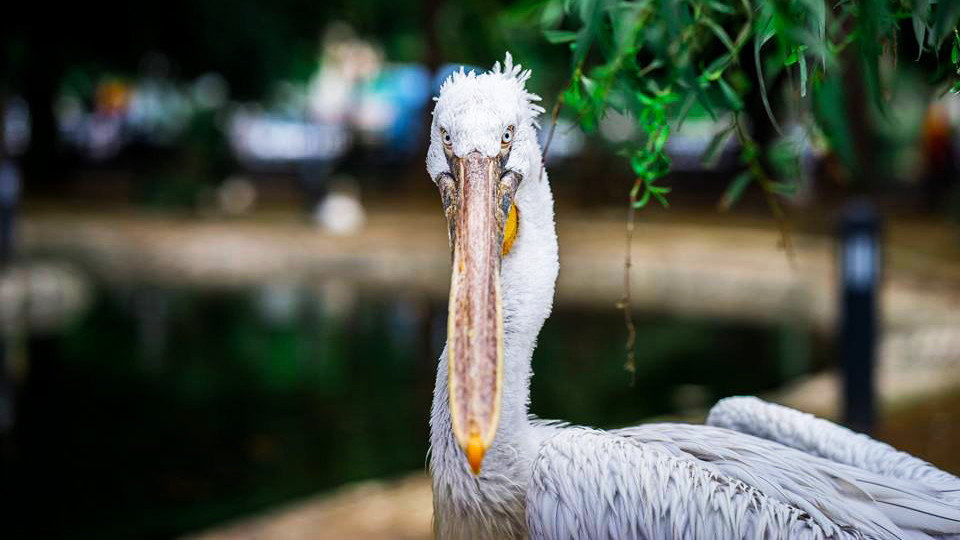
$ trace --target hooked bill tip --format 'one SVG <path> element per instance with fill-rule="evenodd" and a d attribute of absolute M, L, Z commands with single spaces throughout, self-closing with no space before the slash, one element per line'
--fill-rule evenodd
<path fill-rule="evenodd" d="M 470 438 L 465 448 L 465 453 L 472 471 L 474 475 L 479 475 L 481 469 L 481 465 L 485 450 L 481 437 L 476 434 L 470 436 Z"/>

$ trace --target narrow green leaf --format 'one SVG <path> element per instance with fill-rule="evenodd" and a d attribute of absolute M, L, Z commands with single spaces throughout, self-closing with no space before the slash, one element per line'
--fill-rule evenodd
<path fill-rule="evenodd" d="M 752 33 L 753 29 L 752 28 L 751 21 L 748 19 L 741 28 L 734 43 L 737 50 L 740 51 Z"/>
<path fill-rule="evenodd" d="M 664 208 L 669 208 L 669 204 L 667 200 L 661 193 L 657 192 L 650 192 L 654 194 L 653 195 Z"/>
<path fill-rule="evenodd" d="M 595 11 L 599 6 L 600 2 L 597 0 L 577 0 L 579 7 L 579 14 L 582 24 L 586 25 L 590 23 L 595 13 Z"/>
<path fill-rule="evenodd" d="M 552 28 L 561 23 L 564 14 L 564 7 L 562 2 L 554 1 L 549 1 L 544 4 L 540 19 L 541 28 Z"/>
<path fill-rule="evenodd" d="M 927 25 L 920 13 L 916 11 L 915 12 L 912 18 L 913 29 L 917 40 L 918 50 L 917 60 L 919 60 L 925 50 L 924 43 Z M 920 5 L 922 2 L 918 2 Z"/>
<path fill-rule="evenodd" d="M 639 209 L 645 207 L 648 202 L 650 198 L 651 192 L 645 191 L 641 198 L 634 202 L 634 208 Z"/>
<path fill-rule="evenodd" d="M 544 30 L 543 33 L 547 41 L 552 44 L 561 44 L 575 41 L 578 36 L 577 32 L 565 30 Z"/>
<path fill-rule="evenodd" d="M 651 107 L 655 105 L 652 99 L 638 90 L 635 94 L 636 99 L 642 104 L 646 107 Z"/>
<path fill-rule="evenodd" d="M 669 137 L 669 126 L 663 125 L 659 132 L 654 140 L 653 146 L 656 151 L 659 152 L 662 150 L 667 141 Z"/>
<path fill-rule="evenodd" d="M 801 57 L 802 59 L 804 52 L 809 48 L 805 45 L 799 45 L 801 46 L 794 47 L 783 63 L 784 66 L 789 66 L 794 64 L 798 62 Z"/>
<path fill-rule="evenodd" d="M 624 6 L 620 5 L 612 7 L 609 17 L 612 24 L 613 37 L 616 48 L 616 57 L 629 56 L 634 57 L 630 52 L 634 46 L 637 37 L 641 28 L 637 23 L 638 17 L 638 10 L 632 6 Z"/>
<path fill-rule="evenodd" d="M 581 82 L 585 91 L 586 91 L 588 95 L 593 96 L 597 90 L 597 86 L 595 82 L 591 79 L 585 76 L 581 77 Z"/>
<path fill-rule="evenodd" d="M 791 196 L 795 195 L 797 190 L 797 183 L 773 182 L 772 181 L 767 183 L 767 189 L 772 192 L 777 194 Z"/>
<path fill-rule="evenodd" d="M 957 68 L 958 74 L 960 74 L 960 65 L 958 65 L 958 56 L 960 56 L 960 33 L 955 27 L 954 31 L 955 37 L 952 48 L 951 53 L 951 58 L 952 62 Z"/>
<path fill-rule="evenodd" d="M 848 170 L 855 172 L 859 170 L 857 157 L 854 147 L 854 140 L 851 127 L 848 121 L 849 117 L 844 108 L 846 101 L 845 90 L 842 79 L 837 77 L 831 77 L 824 80 L 813 96 L 818 123 L 829 141 L 830 146 Z"/>
<path fill-rule="evenodd" d="M 579 0 L 580 7 L 579 14 L 583 25 L 579 31 L 575 46 L 573 58 L 573 65 L 579 68 L 582 64 L 601 27 L 603 11 L 602 7 L 603 3 L 599 0 Z"/>
<path fill-rule="evenodd" d="M 706 85 L 701 85 L 691 73 L 686 73 L 680 81 L 695 92 L 697 101 L 703 106 L 712 119 L 716 120 L 717 117 L 709 98 L 704 90 Z"/>
<path fill-rule="evenodd" d="M 722 13 L 729 15 L 735 13 L 735 10 L 731 7 L 721 2 L 715 1 L 711 1 L 709 4 L 710 8 L 714 11 Z"/>
<path fill-rule="evenodd" d="M 645 152 L 639 152 L 633 156 L 630 161 L 634 174 L 638 176 L 644 176 L 650 167 L 654 156 Z"/>
<path fill-rule="evenodd" d="M 817 43 L 826 43 L 826 20 L 827 2 L 820 0 L 801 0 L 803 4 L 808 10 L 808 21 L 812 21 L 815 32 L 814 38 Z M 828 52 L 825 47 L 818 50 L 810 51 L 816 55 L 820 56 L 822 65 L 825 69 L 827 65 L 827 58 Z"/>
<path fill-rule="evenodd" d="M 733 179 L 728 186 L 719 204 L 721 211 L 729 211 L 732 207 L 739 199 L 747 186 L 753 178 L 752 174 L 748 170 L 742 172 Z"/>
<path fill-rule="evenodd" d="M 958 16 L 960 16 L 960 2 L 954 1 L 939 1 L 933 5 L 931 14 L 928 20 L 930 23 L 930 28 L 927 34 L 927 43 L 932 50 L 938 50 L 943 41 L 948 35 L 950 31 L 956 28 Z"/>
<path fill-rule="evenodd" d="M 716 80 L 720 88 L 730 105 L 732 110 L 739 111 L 743 109 L 744 105 L 741 99 L 730 85 L 729 85 L 722 77 Z"/>
<path fill-rule="evenodd" d="M 704 151 L 701 156 L 701 161 L 707 169 L 712 168 L 716 165 L 716 159 L 719 155 L 719 151 L 723 148 L 727 140 L 736 126 L 732 123 L 715 134 Z"/>
<path fill-rule="evenodd" d="M 725 53 L 713 61 L 706 69 L 703 73 L 703 77 L 711 81 L 715 80 L 721 76 L 732 60 L 732 57 L 729 53 Z"/>
<path fill-rule="evenodd" d="M 767 29 L 755 37 L 754 42 L 754 58 L 759 81 L 761 99 L 768 116 L 777 133 L 783 136 L 783 132 L 775 118 L 772 111 L 767 94 L 766 85 L 763 73 L 760 52 L 763 44 L 773 36 L 774 32 L 771 28 L 772 18 L 767 24 Z"/>
<path fill-rule="evenodd" d="M 756 38 L 759 42 L 759 47 L 763 46 L 776 35 L 777 31 L 774 22 L 774 18 L 772 13 L 767 13 L 765 21 L 758 23 L 758 28 L 761 28 Z"/>
<path fill-rule="evenodd" d="M 648 65 L 636 72 L 636 78 L 642 78 L 650 72 L 664 65 L 664 63 L 659 59 L 655 59 Z"/>
<path fill-rule="evenodd" d="M 695 93 L 689 92 L 686 97 L 678 115 L 675 121 L 675 127 L 677 131 L 680 131 L 696 99 Z"/>
<path fill-rule="evenodd" d="M 802 98 L 806 97 L 807 89 L 807 81 L 808 77 L 806 57 L 802 55 L 799 57 L 800 79 L 800 94 Z"/>
<path fill-rule="evenodd" d="M 737 54 L 737 50 L 726 31 L 714 21 L 708 17 L 704 17 L 699 21 L 709 28 L 714 34 L 727 48 L 733 56 Z"/>

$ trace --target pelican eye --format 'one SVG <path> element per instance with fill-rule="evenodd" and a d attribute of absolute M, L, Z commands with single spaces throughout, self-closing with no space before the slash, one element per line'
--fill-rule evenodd
<path fill-rule="evenodd" d="M 449 134 L 445 129 L 441 129 L 441 136 L 443 143 L 447 146 L 451 146 L 452 144 L 452 138 Z"/>
<path fill-rule="evenodd" d="M 509 125 L 506 129 L 502 135 L 501 142 L 503 146 L 509 146 L 513 140 L 514 130 L 515 129 L 513 125 Z"/>

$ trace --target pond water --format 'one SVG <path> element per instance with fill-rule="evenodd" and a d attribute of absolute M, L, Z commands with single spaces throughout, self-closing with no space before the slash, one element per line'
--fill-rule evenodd
<path fill-rule="evenodd" d="M 174 289 L 148 285 L 98 286 L 86 312 L 58 332 L 26 338 L 21 353 L 27 360 L 26 376 L 17 384 L 15 429 L 4 439 L 2 497 L 4 515 L 3 538 L 167 538 L 356 480 L 396 475 L 425 467 L 429 409 L 437 359 L 445 335 L 446 300 L 411 293 L 359 289 L 341 281 L 315 286 L 271 285 L 248 290 Z M 829 345 L 803 328 L 788 325 L 768 327 L 637 313 L 638 370 L 633 386 L 623 368 L 623 315 L 613 308 L 590 309 L 560 305 L 545 325 L 534 359 L 533 412 L 544 417 L 611 427 L 704 407 L 723 396 L 765 391 L 800 373 L 821 366 L 832 354 Z"/>

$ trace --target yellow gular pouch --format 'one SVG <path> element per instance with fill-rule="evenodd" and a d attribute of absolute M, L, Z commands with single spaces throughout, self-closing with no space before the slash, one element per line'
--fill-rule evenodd
<path fill-rule="evenodd" d="M 502 257 L 506 257 L 510 252 L 518 231 L 518 211 L 516 205 L 511 205 L 507 220 L 504 229 L 504 235 L 502 249 Z"/>

